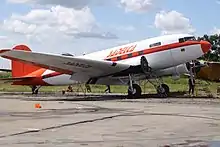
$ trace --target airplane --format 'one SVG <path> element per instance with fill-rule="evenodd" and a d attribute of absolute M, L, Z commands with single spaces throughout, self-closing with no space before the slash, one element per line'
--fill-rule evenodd
<path fill-rule="evenodd" d="M 67 85 L 77 83 L 108 85 L 128 85 L 128 98 L 135 98 L 140 97 L 142 93 L 142 89 L 137 83 L 137 81 L 146 80 L 153 84 L 160 97 L 167 97 L 170 91 L 169 86 L 163 82 L 162 77 L 170 75 L 174 77 L 178 77 L 182 74 L 189 73 L 191 68 L 190 63 L 191 61 L 200 57 L 209 51 L 212 45 L 208 41 L 200 40 L 196 40 L 195 36 L 188 34 L 173 34 L 171 35 L 165 35 L 146 39 L 95 52 L 80 56 L 67 56 L 44 53 L 33 52 L 25 45 L 19 45 L 11 49 L 4 49 L 0 50 L 0 56 L 4 58 L 12 60 L 12 79 L 4 79 L 13 81 L 13 85 L 30 85 L 36 88 L 36 86 L 63 85 Z"/>

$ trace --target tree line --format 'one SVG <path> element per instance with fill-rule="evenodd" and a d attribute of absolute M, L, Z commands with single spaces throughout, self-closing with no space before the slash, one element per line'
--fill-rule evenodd
<path fill-rule="evenodd" d="M 205 40 L 211 43 L 212 45 L 211 50 L 202 57 L 200 58 L 199 59 L 211 61 L 220 62 L 220 34 L 215 34 L 213 35 L 205 35 L 201 37 L 198 37 L 198 40 Z"/>

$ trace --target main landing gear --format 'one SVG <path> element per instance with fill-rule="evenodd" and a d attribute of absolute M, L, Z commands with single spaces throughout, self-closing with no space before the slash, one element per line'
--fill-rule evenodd
<path fill-rule="evenodd" d="M 141 62 L 141 69 L 142 71 L 146 76 L 147 81 L 151 83 L 155 88 L 159 97 L 167 97 L 170 91 L 169 86 L 163 83 L 163 82 L 162 78 L 158 77 L 152 70 L 152 68 L 148 65 L 148 61 L 147 61 L 146 57 L 142 56 L 141 59 L 140 64 Z M 134 83 L 133 78 L 131 74 L 129 74 L 129 81 L 128 94 L 128 98 L 136 98 L 140 97 L 142 92 L 141 87 L 137 84 Z"/>
<path fill-rule="evenodd" d="M 38 92 L 41 87 L 42 86 L 33 86 L 31 87 L 32 89 L 32 94 L 38 94 Z"/>
<path fill-rule="evenodd" d="M 140 97 L 142 92 L 141 87 L 137 84 L 134 83 L 132 79 L 132 77 L 133 76 L 129 75 L 129 81 L 128 94 L 128 98 L 136 98 Z"/>

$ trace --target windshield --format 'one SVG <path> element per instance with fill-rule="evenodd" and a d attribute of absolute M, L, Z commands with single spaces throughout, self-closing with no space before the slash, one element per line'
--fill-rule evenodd
<path fill-rule="evenodd" d="M 190 41 L 195 41 L 197 39 L 193 36 L 188 37 L 180 38 L 179 40 L 180 44 L 181 42 Z"/>
<path fill-rule="evenodd" d="M 191 37 L 184 37 L 184 40 L 187 41 L 191 40 L 195 40 L 197 39 L 193 36 Z"/>

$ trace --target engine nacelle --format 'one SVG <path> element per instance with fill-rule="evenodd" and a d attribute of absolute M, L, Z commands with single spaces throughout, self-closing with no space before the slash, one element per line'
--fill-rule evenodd
<path fill-rule="evenodd" d="M 187 64 L 181 64 L 177 66 L 164 69 L 159 71 L 158 74 L 160 76 L 171 76 L 174 78 L 172 79 L 177 79 L 181 76 L 180 75 L 184 74 L 188 74 L 190 71 L 189 63 L 185 63 Z"/>

